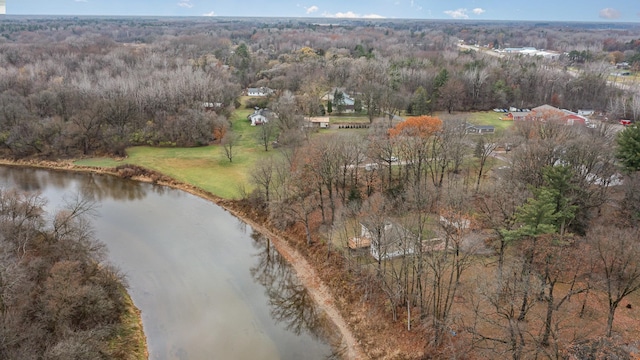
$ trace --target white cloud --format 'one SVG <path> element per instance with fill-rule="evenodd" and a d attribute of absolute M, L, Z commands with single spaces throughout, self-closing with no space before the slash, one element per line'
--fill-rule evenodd
<path fill-rule="evenodd" d="M 374 14 L 367 14 L 363 15 L 357 14 L 351 11 L 347 11 L 349 12 L 340 12 L 333 14 L 328 13 L 324 13 L 323 16 L 327 17 L 336 18 L 358 18 L 377 19 L 382 19 L 386 17 L 380 15 Z"/>
<path fill-rule="evenodd" d="M 615 9 L 611 8 L 605 8 L 599 11 L 599 16 L 600 18 L 609 19 L 615 19 L 620 18 L 621 15 L 619 11 Z"/>
<path fill-rule="evenodd" d="M 214 11 L 210 11 L 212 12 L 202 14 L 202 16 L 211 17 L 215 16 L 215 12 Z"/>
<path fill-rule="evenodd" d="M 481 8 L 474 8 L 472 11 L 473 13 L 477 15 L 481 15 L 483 13 L 487 11 Z"/>
<path fill-rule="evenodd" d="M 307 8 L 306 9 L 306 14 L 310 14 L 318 11 L 320 7 L 313 5 Z"/>
<path fill-rule="evenodd" d="M 461 8 L 454 10 L 449 10 L 443 12 L 455 19 L 468 19 L 469 17 L 467 13 L 468 10 L 465 8 Z"/>
<path fill-rule="evenodd" d="M 192 8 L 194 5 L 189 1 L 191 0 L 183 0 L 179 2 L 178 1 L 178 6 L 186 8 Z"/>

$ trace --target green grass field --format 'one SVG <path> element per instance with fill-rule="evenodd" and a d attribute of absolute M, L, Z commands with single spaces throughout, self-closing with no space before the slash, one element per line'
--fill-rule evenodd
<path fill-rule="evenodd" d="M 486 111 L 482 112 L 476 112 L 466 113 L 465 117 L 468 122 L 477 125 L 493 125 L 495 128 L 497 133 L 500 133 L 513 125 L 513 121 L 506 121 L 501 119 L 505 114 L 492 111 Z"/>
<path fill-rule="evenodd" d="M 161 172 L 178 180 L 192 184 L 224 198 L 237 198 L 241 195 L 240 185 L 250 189 L 249 180 L 251 169 L 262 159 L 273 156 L 278 156 L 278 152 L 271 150 L 266 153 L 258 140 L 257 135 L 258 128 L 251 126 L 245 117 L 253 111 L 241 109 L 235 112 L 232 121 L 232 130 L 242 136 L 233 149 L 233 163 L 228 160 L 221 145 L 212 145 L 203 147 L 187 148 L 162 148 L 143 146 L 134 147 L 127 149 L 127 158 L 123 160 L 101 158 L 78 160 L 76 164 L 86 166 L 112 167 L 124 164 L 133 164 Z"/>
<path fill-rule="evenodd" d="M 341 116 L 331 115 L 330 117 L 330 121 L 332 124 L 349 123 L 369 123 L 369 119 L 367 115 L 357 116 L 352 114 L 350 115 L 339 115 Z"/>

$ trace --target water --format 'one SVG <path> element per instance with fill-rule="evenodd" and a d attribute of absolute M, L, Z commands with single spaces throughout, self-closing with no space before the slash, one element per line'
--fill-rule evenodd
<path fill-rule="evenodd" d="M 141 311 L 151 359 L 324 359 L 333 357 L 322 318 L 316 311 L 306 290 L 300 285 L 293 272 L 265 238 L 215 204 L 184 192 L 164 187 L 124 180 L 106 175 L 72 173 L 8 167 L 0 167 L 0 187 L 16 187 L 24 191 L 39 192 L 48 200 L 46 208 L 49 213 L 59 209 L 79 195 L 95 199 L 97 217 L 93 220 L 96 237 L 107 245 L 109 252 L 108 259 L 126 274 L 130 293 L 136 305 Z"/>

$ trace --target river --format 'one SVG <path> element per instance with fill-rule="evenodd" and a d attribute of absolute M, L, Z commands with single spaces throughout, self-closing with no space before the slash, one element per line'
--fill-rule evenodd
<path fill-rule="evenodd" d="M 96 238 L 105 243 L 109 251 L 108 259 L 125 274 L 133 301 L 141 311 L 151 359 L 324 359 L 333 357 L 326 329 L 305 288 L 300 285 L 293 272 L 267 239 L 217 205 L 188 193 L 161 186 L 125 180 L 106 175 L 73 173 L 24 168 L 0 167 L 0 187 L 16 187 L 25 191 L 41 193 L 48 201 L 46 209 L 49 214 L 60 209 L 79 195 L 96 201 L 96 215 L 93 221 Z"/>

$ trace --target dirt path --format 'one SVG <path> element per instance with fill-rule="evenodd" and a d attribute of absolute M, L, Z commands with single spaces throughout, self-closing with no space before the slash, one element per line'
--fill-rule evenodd
<path fill-rule="evenodd" d="M 244 216 L 225 204 L 224 200 L 191 185 L 178 182 L 163 175 L 160 180 L 156 179 L 155 183 L 184 191 L 213 202 L 220 206 L 258 231 L 269 238 L 278 251 L 287 261 L 296 272 L 298 278 L 305 287 L 318 307 L 340 332 L 342 343 L 338 350 L 344 349 L 343 357 L 348 360 L 363 360 L 367 358 L 357 340 L 336 306 L 330 291 L 317 274 L 315 270 L 305 258 L 283 238 L 274 233 L 266 227 Z M 80 172 L 91 172 L 118 176 L 118 172 L 111 169 L 82 167 L 73 165 L 69 162 L 16 162 L 0 159 L 0 165 L 21 166 Z M 143 182 L 153 182 L 149 176 L 134 176 L 133 179 Z"/>
<path fill-rule="evenodd" d="M 328 319 L 334 324 L 341 334 L 342 342 L 340 348 L 345 350 L 344 355 L 346 359 L 353 360 L 361 360 L 366 359 L 361 347 L 334 303 L 334 299 L 329 290 L 319 277 L 315 270 L 303 256 L 283 239 L 265 227 L 241 216 L 231 209 L 218 204 L 226 209 L 235 216 L 241 219 L 262 234 L 269 237 L 272 243 L 278 251 L 288 262 L 296 272 L 298 278 L 308 291 L 318 308 L 322 310 Z"/>

